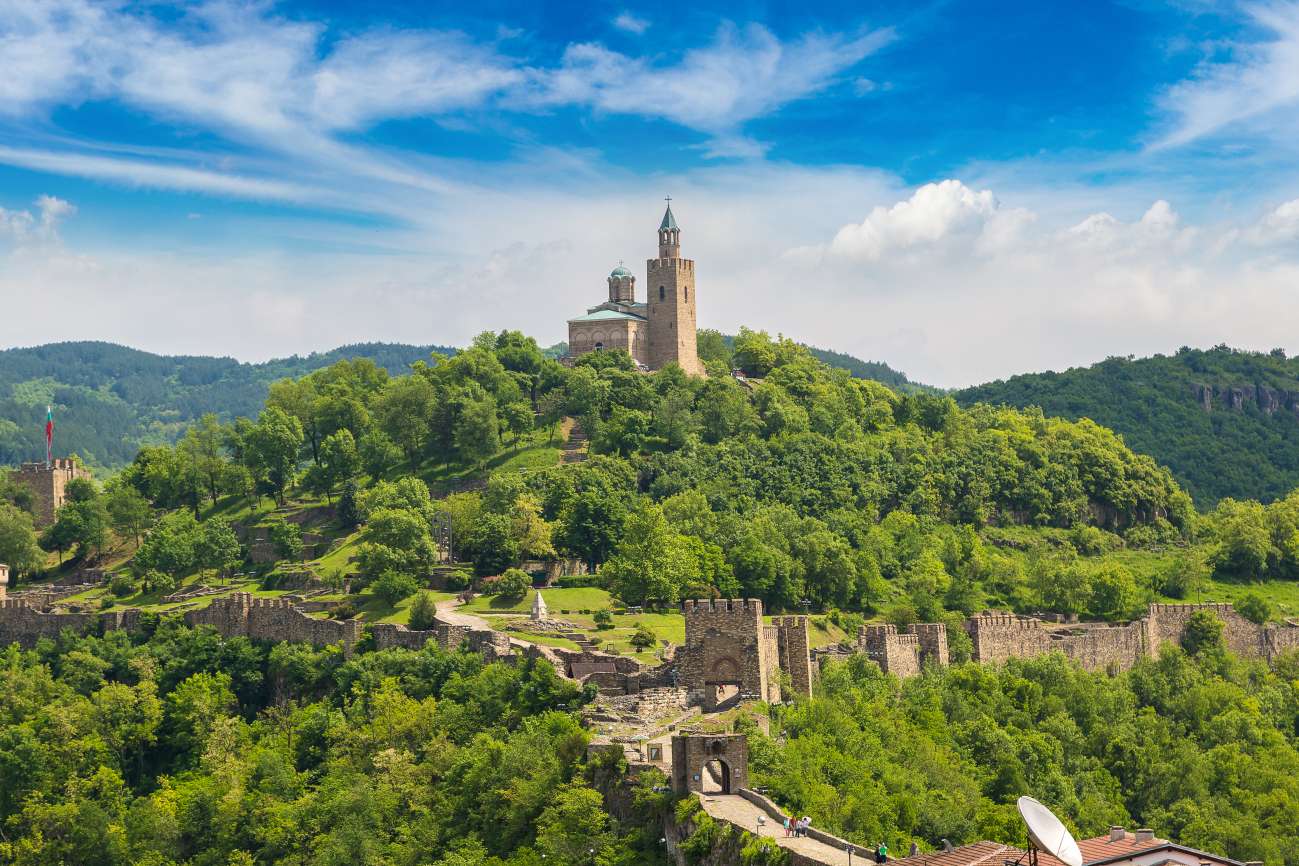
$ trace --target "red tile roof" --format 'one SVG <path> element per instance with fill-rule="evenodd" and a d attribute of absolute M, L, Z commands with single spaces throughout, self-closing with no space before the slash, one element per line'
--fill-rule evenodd
<path fill-rule="evenodd" d="M 1007 859 L 1014 860 L 1022 854 L 1022 850 L 1005 844 L 983 841 L 958 847 L 949 852 L 939 851 L 901 858 L 896 862 L 910 866 L 1002 866 L 1003 861 Z"/>
<path fill-rule="evenodd" d="M 1088 839 L 1079 840 L 1078 844 L 1085 863 L 1110 859 L 1116 857 L 1162 847 L 1170 843 L 1166 840 L 1156 838 L 1137 843 L 1134 832 L 1127 831 L 1122 839 L 1111 842 L 1109 834 Z"/>

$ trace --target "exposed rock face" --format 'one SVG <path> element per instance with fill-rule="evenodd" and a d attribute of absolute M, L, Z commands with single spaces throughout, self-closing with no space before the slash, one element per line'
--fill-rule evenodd
<path fill-rule="evenodd" d="M 1214 386 L 1197 383 L 1191 386 L 1192 393 L 1197 404 L 1205 411 L 1212 411 L 1216 402 L 1221 406 L 1232 411 L 1243 411 L 1247 404 L 1253 403 L 1265 414 L 1272 415 L 1279 411 L 1288 411 L 1299 418 L 1299 391 L 1283 390 L 1260 384 L 1247 384 L 1227 386 Z"/>

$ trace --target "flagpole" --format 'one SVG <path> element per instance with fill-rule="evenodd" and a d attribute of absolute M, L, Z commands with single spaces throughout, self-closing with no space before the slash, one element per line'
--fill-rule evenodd
<path fill-rule="evenodd" d="M 49 470 L 52 466 L 52 441 L 53 429 L 52 406 L 47 405 L 47 415 L 45 432 L 47 451 L 46 469 Z"/>

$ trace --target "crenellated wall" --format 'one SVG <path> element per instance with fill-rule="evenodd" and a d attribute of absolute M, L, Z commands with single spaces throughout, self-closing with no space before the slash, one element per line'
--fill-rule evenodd
<path fill-rule="evenodd" d="M 185 612 L 185 620 L 188 625 L 211 625 L 226 637 L 243 636 L 255 640 L 279 642 L 304 642 L 319 647 L 342 643 L 346 652 L 350 652 L 362 635 L 364 624 L 357 620 L 343 621 L 313 618 L 297 610 L 292 602 L 284 599 L 255 597 L 248 593 L 238 592 L 224 598 L 215 599 L 208 607 Z"/>
<path fill-rule="evenodd" d="M 920 647 L 918 637 L 914 634 L 899 634 L 894 624 L 871 624 L 860 626 L 858 634 L 858 647 L 868 658 L 877 663 L 883 671 L 903 678 L 917 675 L 920 671 Z"/>
<path fill-rule="evenodd" d="M 972 659 L 981 662 L 1002 662 L 1012 658 L 1032 657 L 1049 651 L 1049 640 L 1040 620 L 1008 613 L 986 611 L 966 620 L 965 629 L 972 642 Z"/>
<path fill-rule="evenodd" d="M 444 650 L 453 651 L 464 648 L 480 653 L 489 661 L 514 657 L 507 634 L 481 629 L 473 629 L 467 626 L 436 621 L 433 630 L 411 630 L 405 625 L 390 623 L 376 623 L 370 626 L 377 650 L 399 647 L 415 650 L 421 649 L 431 640 Z"/>
<path fill-rule="evenodd" d="M 756 599 L 704 599 L 683 601 L 685 621 L 685 645 L 680 657 L 682 684 L 690 691 L 692 702 L 707 704 L 710 690 L 738 685 L 740 699 L 779 701 L 779 685 L 773 674 L 778 662 L 775 629 L 768 635 L 762 621 L 762 602 Z"/>
<path fill-rule="evenodd" d="M 65 628 L 83 634 L 92 632 L 100 634 L 113 630 L 132 630 L 138 626 L 140 611 L 136 609 L 99 613 L 50 611 L 44 610 L 22 599 L 1 599 L 0 604 L 0 647 L 14 642 L 29 649 L 42 637 L 56 638 Z"/>

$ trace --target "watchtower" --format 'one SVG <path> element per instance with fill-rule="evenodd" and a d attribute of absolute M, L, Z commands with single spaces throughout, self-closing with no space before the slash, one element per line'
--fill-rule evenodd
<path fill-rule="evenodd" d="M 70 458 L 53 459 L 48 466 L 44 463 L 24 463 L 12 475 L 13 480 L 30 490 L 35 500 L 34 524 L 38 527 L 48 526 L 54 522 L 56 512 L 64 503 L 67 484 L 75 478 L 89 478 L 89 473 Z"/>
<path fill-rule="evenodd" d="M 670 198 L 658 231 L 658 257 L 647 261 L 647 302 L 649 325 L 649 366 L 656 371 L 675 361 L 688 374 L 699 375 L 703 372 L 697 354 L 696 325 L 695 262 L 681 257 L 680 231 L 670 206 Z"/>
<path fill-rule="evenodd" d="M 759 599 L 704 599 L 683 601 L 686 632 L 681 664 L 682 684 L 688 689 L 691 702 L 702 704 L 706 712 L 718 711 L 745 700 L 763 700 L 774 703 L 780 700 L 779 680 L 775 673 L 779 663 L 777 629 L 762 625 L 763 606 Z"/>

